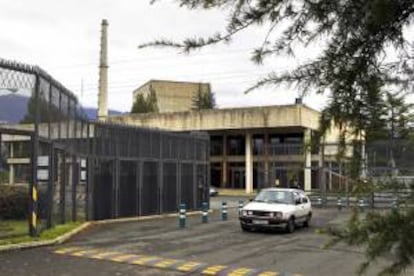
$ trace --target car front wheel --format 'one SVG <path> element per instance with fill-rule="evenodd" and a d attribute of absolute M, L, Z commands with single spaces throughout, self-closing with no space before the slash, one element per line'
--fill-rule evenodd
<path fill-rule="evenodd" d="M 311 217 L 312 216 L 310 212 L 306 217 L 306 219 L 303 224 L 304 227 L 309 227 L 310 223 Z"/>
<path fill-rule="evenodd" d="M 295 229 L 295 222 L 293 217 L 291 217 L 288 221 L 286 227 L 286 231 L 289 233 L 293 233 Z"/>
<path fill-rule="evenodd" d="M 245 225 L 241 224 L 241 229 L 246 232 L 251 232 L 252 230 L 250 227 Z"/>

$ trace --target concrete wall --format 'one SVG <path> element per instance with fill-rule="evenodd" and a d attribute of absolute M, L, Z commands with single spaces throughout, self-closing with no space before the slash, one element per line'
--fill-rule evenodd
<path fill-rule="evenodd" d="M 155 91 L 157 99 L 158 109 L 160 113 L 167 112 L 175 112 L 186 111 L 190 110 L 194 108 L 193 102 L 199 90 L 203 93 L 210 91 L 210 84 L 206 83 L 177 82 L 171 81 L 167 81 L 151 80 L 145 84 L 134 91 L 133 92 L 133 102 L 138 94 L 142 94 L 147 97 L 151 90 Z"/>
<path fill-rule="evenodd" d="M 283 106 L 251 107 L 242 108 L 220 109 L 182 112 L 169 113 L 133 114 L 109 117 L 107 121 L 151 128 L 159 128 L 168 130 L 179 131 L 217 130 L 228 129 L 240 129 L 298 127 L 307 128 L 317 130 L 319 122 L 320 113 L 303 105 L 287 105 Z"/>

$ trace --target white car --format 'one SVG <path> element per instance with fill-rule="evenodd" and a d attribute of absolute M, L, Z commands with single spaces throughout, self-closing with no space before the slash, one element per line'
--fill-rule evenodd
<path fill-rule="evenodd" d="M 243 207 L 239 215 L 239 217 L 241 228 L 245 231 L 250 231 L 255 229 L 284 227 L 288 233 L 294 232 L 296 226 L 300 223 L 305 227 L 308 227 L 312 216 L 311 202 L 303 190 L 298 189 L 280 188 L 268 188 L 260 191 L 256 198 Z"/>

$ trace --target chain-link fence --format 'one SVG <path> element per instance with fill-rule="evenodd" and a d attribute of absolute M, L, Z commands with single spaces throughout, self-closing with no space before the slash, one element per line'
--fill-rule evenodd
<path fill-rule="evenodd" d="M 377 141 L 366 143 L 359 142 L 345 145 L 333 143 L 320 144 L 316 146 L 305 146 L 300 144 L 270 146 L 266 151 L 270 153 L 261 162 L 257 162 L 254 171 L 255 188 L 259 189 L 269 187 L 298 187 L 305 190 L 311 197 L 312 201 L 318 206 L 347 206 L 392 207 L 396 205 L 412 204 L 414 188 L 414 141 L 399 139 L 401 140 Z"/>
<path fill-rule="evenodd" d="M 156 214 L 175 211 L 180 203 L 186 203 L 188 209 L 196 209 L 202 201 L 208 200 L 208 161 L 209 143 L 208 136 L 201 134 L 179 134 L 112 124 L 93 122 L 88 120 L 76 97 L 68 90 L 44 71 L 39 68 L 0 59 L 0 89 L 1 103 L 7 106 L 7 100 L 22 107 L 17 110 L 25 110 L 25 114 L 9 114 L 9 120 L 0 125 L 0 157 L 1 188 L 6 189 L 14 189 L 18 186 L 23 187 L 19 195 L 24 198 L 20 220 L 29 220 L 30 234 L 35 235 L 43 229 L 69 221 L 115 218 L 129 216 Z M 8 197 L 8 205 L 18 205 L 16 201 Z M 6 222 L 6 217 L 2 216 L 1 220 Z"/>

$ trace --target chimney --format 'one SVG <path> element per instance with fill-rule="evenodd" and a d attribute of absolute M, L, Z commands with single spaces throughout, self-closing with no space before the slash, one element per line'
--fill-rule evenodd
<path fill-rule="evenodd" d="M 299 98 L 295 98 L 295 104 L 299 104 L 297 105 L 302 104 L 303 104 L 302 97 L 297 97 Z"/>
<path fill-rule="evenodd" d="M 97 116 L 99 121 L 105 120 L 108 115 L 107 99 L 108 97 L 108 84 L 107 86 L 108 78 L 108 74 L 107 51 L 107 31 L 108 23 L 106 19 L 103 19 L 101 25 L 101 31 L 100 54 L 99 77 L 98 107 L 98 112 Z"/>

